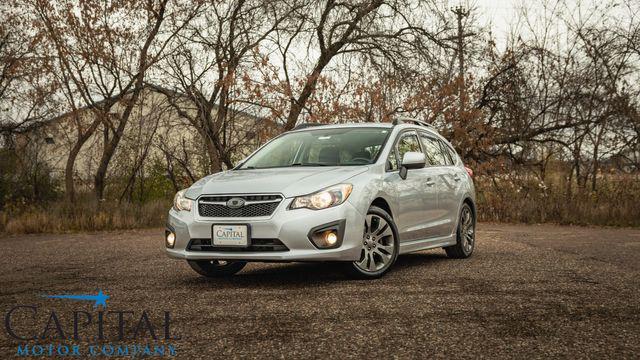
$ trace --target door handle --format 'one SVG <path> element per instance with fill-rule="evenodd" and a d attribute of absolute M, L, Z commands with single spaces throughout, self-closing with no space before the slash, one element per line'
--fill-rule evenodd
<path fill-rule="evenodd" d="M 435 185 L 435 182 L 429 178 L 428 180 L 427 178 L 426 184 L 427 186 L 431 186 Z"/>

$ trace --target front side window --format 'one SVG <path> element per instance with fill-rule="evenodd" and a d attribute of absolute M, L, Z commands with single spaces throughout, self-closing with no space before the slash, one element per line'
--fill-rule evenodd
<path fill-rule="evenodd" d="M 375 162 L 390 132 L 391 129 L 358 127 L 359 128 L 332 128 L 326 129 L 318 128 L 284 134 L 270 142 L 246 161 L 239 169 L 251 169 L 298 166 L 354 166 L 371 164 Z"/>
<path fill-rule="evenodd" d="M 424 134 L 421 134 L 421 138 L 423 146 L 425 150 L 425 155 L 428 165 L 433 166 L 443 166 L 447 165 L 447 161 L 443 153 L 439 143 L 436 139 L 430 137 Z"/>
<path fill-rule="evenodd" d="M 417 136 L 414 134 L 407 134 L 402 137 L 398 143 L 397 147 L 399 159 L 401 162 L 405 153 L 410 152 L 422 152 L 419 143 Z"/>
<path fill-rule="evenodd" d="M 395 150 L 391 149 L 393 150 L 390 153 L 388 158 L 386 167 L 387 171 L 395 171 L 399 169 L 397 156 Z"/>

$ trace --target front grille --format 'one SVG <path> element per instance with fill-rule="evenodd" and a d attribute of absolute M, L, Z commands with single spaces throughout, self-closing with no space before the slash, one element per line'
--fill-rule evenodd
<path fill-rule="evenodd" d="M 270 216 L 278 205 L 278 203 L 268 203 L 248 205 L 238 209 L 231 209 L 225 205 L 215 204 L 205 204 L 199 203 L 199 210 L 200 216 L 207 217 L 225 218 L 232 217 L 259 217 Z"/>
<path fill-rule="evenodd" d="M 241 198 L 248 202 L 257 201 L 273 201 L 280 200 L 283 198 L 279 195 L 268 194 L 264 195 L 223 195 L 217 196 L 219 195 L 213 195 L 201 196 L 200 199 L 202 201 L 221 202 L 225 202 L 233 198 Z"/>
<path fill-rule="evenodd" d="M 261 217 L 270 216 L 275 210 L 282 200 L 281 195 L 239 195 L 237 196 L 229 195 L 223 196 L 202 196 L 198 201 L 198 209 L 200 216 L 205 217 L 225 218 L 244 217 Z M 242 198 L 245 202 L 244 206 L 237 208 L 229 208 L 226 204 L 231 198 Z"/>
<path fill-rule="evenodd" d="M 187 249 L 191 251 L 204 251 L 227 252 L 265 252 L 288 251 L 290 250 L 278 239 L 251 239 L 251 244 L 247 247 L 232 247 L 212 246 L 212 242 L 211 239 L 192 239 L 188 245 Z"/>

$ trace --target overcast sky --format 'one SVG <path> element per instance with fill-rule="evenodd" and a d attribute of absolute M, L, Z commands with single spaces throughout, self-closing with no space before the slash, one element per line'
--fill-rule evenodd
<path fill-rule="evenodd" d="M 490 25 L 497 38 L 503 38 L 508 30 L 510 22 L 516 18 L 519 6 L 521 8 L 521 0 L 476 0 L 472 2 L 478 9 L 479 17 L 483 24 Z"/>
<path fill-rule="evenodd" d="M 544 11 L 544 6 L 545 0 L 450 0 L 451 7 L 460 4 L 477 9 L 478 17 L 482 25 L 491 25 L 491 28 L 499 47 L 503 46 L 507 38 L 510 26 L 516 22 L 523 7 L 528 9 L 529 14 L 542 14 Z M 580 9 L 582 14 L 586 14 L 596 6 L 603 7 L 605 3 L 609 3 L 609 0 L 563 0 L 567 8 L 571 9 L 570 13 L 577 17 Z M 620 19 L 622 21 L 629 19 L 629 9 L 623 4 L 625 0 L 615 1 L 620 5 L 608 11 L 612 18 Z M 556 3 L 556 0 L 546 0 L 550 4 Z"/>

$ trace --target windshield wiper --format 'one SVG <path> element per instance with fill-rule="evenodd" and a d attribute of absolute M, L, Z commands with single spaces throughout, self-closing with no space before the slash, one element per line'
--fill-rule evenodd
<path fill-rule="evenodd" d="M 322 163 L 295 163 L 288 165 L 292 167 L 297 166 L 330 166 L 330 165 Z"/>
<path fill-rule="evenodd" d="M 312 163 L 293 163 L 293 164 L 282 166 L 260 167 L 250 166 L 238 168 L 237 170 L 244 170 L 263 169 L 283 168 L 288 167 L 298 167 L 325 166 L 339 166 L 336 164 Z"/>

